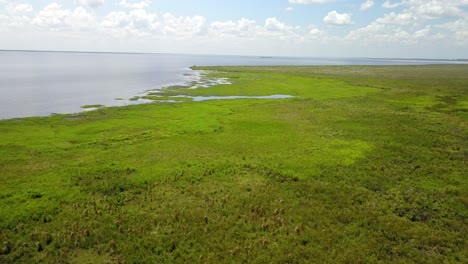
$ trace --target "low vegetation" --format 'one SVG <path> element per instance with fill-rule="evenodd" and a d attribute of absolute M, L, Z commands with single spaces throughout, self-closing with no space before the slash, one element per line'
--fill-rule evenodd
<path fill-rule="evenodd" d="M 104 105 L 98 104 L 95 104 L 91 105 L 86 105 L 80 107 L 83 109 L 91 109 L 104 107 Z"/>
<path fill-rule="evenodd" d="M 377 263 L 468 263 L 468 182 L 466 177 L 468 148 L 468 65 L 431 66 L 241 67 L 196 68 L 208 71 L 208 78 L 228 78 L 232 84 L 196 89 L 172 87 L 160 96 L 180 94 L 193 96 L 286 94 L 296 96 L 290 99 L 268 100 L 245 99 L 192 102 L 161 103 L 104 108 L 78 114 L 5 120 L 0 122 L 0 263 Z"/>

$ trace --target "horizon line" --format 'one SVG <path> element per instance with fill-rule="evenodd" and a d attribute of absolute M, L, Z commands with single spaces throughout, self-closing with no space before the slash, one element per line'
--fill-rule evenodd
<path fill-rule="evenodd" d="M 403 57 L 360 57 L 356 56 L 344 57 L 339 57 L 325 56 L 321 57 L 317 56 L 284 56 L 262 55 L 239 55 L 217 54 L 206 54 L 184 53 L 160 52 L 136 52 L 114 51 L 84 51 L 62 50 L 45 50 L 23 49 L 1 49 L 0 47 L 0 52 L 39 52 L 62 53 L 86 53 L 109 54 L 150 54 L 157 55 L 155 54 L 174 55 L 181 55 L 204 56 L 216 56 L 239 57 L 245 57 L 270 58 L 330 58 L 344 58 L 363 59 L 386 60 L 413 60 L 436 61 L 468 61 L 468 59 L 460 58 L 453 59 L 447 58 L 417 58 Z"/>

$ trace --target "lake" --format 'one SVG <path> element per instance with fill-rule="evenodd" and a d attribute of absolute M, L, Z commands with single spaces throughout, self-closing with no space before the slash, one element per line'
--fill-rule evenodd
<path fill-rule="evenodd" d="M 0 51 L 0 119 L 4 119 L 35 116 L 45 116 L 54 113 L 73 113 L 84 111 L 80 106 L 98 104 L 108 106 L 120 106 L 140 102 L 127 100 L 142 94 L 149 90 L 158 89 L 169 86 L 184 84 L 197 77 L 188 67 L 195 65 L 212 66 L 223 65 L 227 66 L 236 65 L 388 65 L 415 64 L 457 63 L 453 61 L 352 58 L 309 58 L 275 57 L 225 56 L 169 54 L 94 53 L 71 52 Z"/>

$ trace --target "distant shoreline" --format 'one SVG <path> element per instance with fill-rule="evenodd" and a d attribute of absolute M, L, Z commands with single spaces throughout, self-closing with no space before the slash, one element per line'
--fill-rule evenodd
<path fill-rule="evenodd" d="M 139 55 L 137 54 L 146 55 L 162 55 L 201 56 L 211 56 L 234 57 L 246 57 L 266 59 L 271 59 L 273 58 L 282 59 L 280 58 L 289 59 L 354 59 L 380 60 L 401 61 L 431 61 L 464 62 L 468 63 L 468 59 L 458 58 L 454 59 L 446 58 L 402 58 L 398 57 L 394 58 L 390 57 L 356 57 L 352 56 L 348 57 L 332 57 L 324 56 L 326 57 L 316 56 L 283 56 L 261 55 L 247 55 L 213 54 L 204 54 L 182 53 L 175 53 L 153 52 L 140 52 L 106 51 L 80 51 L 58 50 L 20 50 L 0 49 L 0 52 L 31 52 L 54 53 L 63 53 L 96 54 L 126 54 Z"/>

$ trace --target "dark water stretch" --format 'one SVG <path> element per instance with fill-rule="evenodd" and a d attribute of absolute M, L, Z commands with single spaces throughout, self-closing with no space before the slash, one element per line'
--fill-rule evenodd
<path fill-rule="evenodd" d="M 0 51 L 0 119 L 34 116 L 42 116 L 54 113 L 73 113 L 82 111 L 81 106 L 97 104 L 109 106 L 125 105 L 137 102 L 127 100 L 150 90 L 157 89 L 167 86 L 185 83 L 197 77 L 188 67 L 195 65 L 215 66 L 220 65 L 379 65 L 414 64 L 455 63 L 451 61 L 402 60 L 394 59 L 336 58 L 297 58 L 275 57 L 219 56 L 163 54 L 137 54 L 91 53 L 44 52 Z"/>

